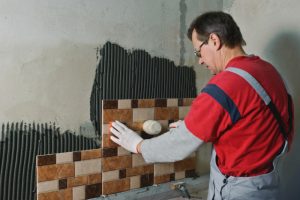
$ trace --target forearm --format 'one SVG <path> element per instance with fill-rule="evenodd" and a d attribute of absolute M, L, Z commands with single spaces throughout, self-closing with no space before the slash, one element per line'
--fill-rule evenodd
<path fill-rule="evenodd" d="M 177 128 L 174 128 L 167 132 L 157 137 L 148 140 L 144 140 L 138 144 L 137 149 L 143 156 L 146 162 L 172 162 L 184 159 L 197 149 L 203 142 L 203 141 L 198 138 L 188 131 L 183 121 Z"/>

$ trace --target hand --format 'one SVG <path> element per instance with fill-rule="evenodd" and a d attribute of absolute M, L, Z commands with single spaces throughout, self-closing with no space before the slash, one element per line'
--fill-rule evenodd
<path fill-rule="evenodd" d="M 179 121 L 174 122 L 170 124 L 169 123 L 169 128 L 177 128 L 178 127 L 181 122 L 182 124 L 182 120 L 177 120 Z"/>
<path fill-rule="evenodd" d="M 136 133 L 120 122 L 118 121 L 116 121 L 112 123 L 112 128 L 111 126 L 110 131 L 115 135 L 110 137 L 111 140 L 123 147 L 127 150 L 134 153 L 138 153 L 137 148 L 138 144 L 142 142 L 144 140 Z"/>

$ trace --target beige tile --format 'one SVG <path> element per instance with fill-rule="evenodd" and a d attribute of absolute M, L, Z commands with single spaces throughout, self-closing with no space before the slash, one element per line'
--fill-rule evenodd
<path fill-rule="evenodd" d="M 38 195 L 40 193 L 46 192 L 55 191 L 59 190 L 58 185 L 58 180 L 54 180 L 50 181 L 47 181 L 38 183 L 37 186 L 37 191 Z"/>
<path fill-rule="evenodd" d="M 175 180 L 177 180 L 185 178 L 185 171 L 178 171 L 180 172 L 175 172 Z"/>
<path fill-rule="evenodd" d="M 105 134 L 110 134 L 110 126 L 111 128 L 110 124 L 102 124 L 102 135 Z"/>
<path fill-rule="evenodd" d="M 121 109 L 130 109 L 131 107 L 131 100 L 118 100 L 118 108 Z"/>
<path fill-rule="evenodd" d="M 154 108 L 134 108 L 133 111 L 133 119 L 134 123 L 136 121 L 142 121 L 152 119 L 154 119 Z"/>
<path fill-rule="evenodd" d="M 67 152 L 65 153 L 60 153 L 56 154 L 56 164 L 65 163 L 73 162 L 73 152 Z"/>
<path fill-rule="evenodd" d="M 167 99 L 167 107 L 177 107 L 178 105 L 178 99 Z"/>
<path fill-rule="evenodd" d="M 179 119 L 184 119 L 188 112 L 189 112 L 190 108 L 190 106 L 183 106 L 179 107 Z"/>
<path fill-rule="evenodd" d="M 122 146 L 118 147 L 118 156 L 128 155 L 132 154 L 131 153 L 122 147 L 120 147 Z"/>
<path fill-rule="evenodd" d="M 116 170 L 112 171 L 102 172 L 102 182 L 105 182 L 114 180 L 118 180 L 119 178 L 119 170 Z"/>
<path fill-rule="evenodd" d="M 101 172 L 101 158 L 97 159 L 87 160 L 76 162 L 75 163 L 75 176 L 86 175 L 90 174 L 97 173 Z"/>
<path fill-rule="evenodd" d="M 134 177 L 130 177 L 130 189 L 133 189 L 140 188 L 140 176 L 132 176 Z"/>
<path fill-rule="evenodd" d="M 147 164 L 144 160 L 141 154 L 133 154 L 132 157 L 132 167 L 140 166 L 144 165 L 148 165 Z"/>
<path fill-rule="evenodd" d="M 73 187 L 73 200 L 84 200 L 85 198 L 85 186 L 80 186 L 76 187 Z"/>
<path fill-rule="evenodd" d="M 154 176 L 160 176 L 162 175 L 174 173 L 174 163 L 162 163 L 160 164 L 154 164 Z"/>

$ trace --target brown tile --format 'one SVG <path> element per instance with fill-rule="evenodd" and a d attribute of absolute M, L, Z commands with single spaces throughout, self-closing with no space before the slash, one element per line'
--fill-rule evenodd
<path fill-rule="evenodd" d="M 147 174 L 141 175 L 141 187 L 143 187 L 152 186 L 154 183 L 154 177 L 152 172 L 151 174 Z"/>
<path fill-rule="evenodd" d="M 158 184 L 170 182 L 171 181 L 171 177 L 170 174 L 164 174 L 166 175 L 155 176 L 154 179 L 154 184 Z"/>
<path fill-rule="evenodd" d="M 101 156 L 101 149 L 99 148 L 100 149 L 96 149 L 81 151 L 81 160 L 85 160 L 92 159 L 100 158 Z"/>
<path fill-rule="evenodd" d="M 175 173 L 171 173 L 173 174 L 170 174 L 170 181 L 174 181 L 175 179 Z"/>
<path fill-rule="evenodd" d="M 47 165 L 56 164 L 56 155 L 54 154 L 50 154 L 52 155 L 41 155 L 37 156 L 37 165 L 40 166 Z"/>
<path fill-rule="evenodd" d="M 88 184 L 90 184 L 101 183 L 102 181 L 102 173 L 96 173 L 98 174 L 94 174 L 88 175 Z"/>
<path fill-rule="evenodd" d="M 178 171 L 180 172 L 175 172 L 175 180 L 179 180 L 185 178 L 185 171 Z"/>
<path fill-rule="evenodd" d="M 102 101 L 103 105 L 102 103 L 103 106 L 103 109 L 117 109 L 118 107 L 118 100 L 104 100 Z"/>
<path fill-rule="evenodd" d="M 126 124 L 129 126 L 127 127 L 135 131 L 142 131 L 143 129 L 143 125 L 144 121 L 137 121 L 139 122 L 134 122 Z"/>
<path fill-rule="evenodd" d="M 183 101 L 183 106 L 188 106 L 192 105 L 192 103 L 194 99 L 192 98 L 184 98 Z"/>
<path fill-rule="evenodd" d="M 111 157 L 119 155 L 118 154 L 118 148 L 103 148 L 102 153 L 102 157 Z"/>
<path fill-rule="evenodd" d="M 148 165 L 145 161 L 142 155 L 140 154 L 133 154 L 132 157 L 132 167 L 135 167 L 143 165 Z"/>
<path fill-rule="evenodd" d="M 167 107 L 167 99 L 155 99 L 155 107 Z"/>
<path fill-rule="evenodd" d="M 100 183 L 96 183 L 98 184 L 87 185 L 85 189 L 86 189 L 85 194 L 86 199 L 98 197 L 102 194 L 102 184 Z"/>
<path fill-rule="evenodd" d="M 126 169 L 123 169 L 119 171 L 119 179 L 126 178 Z"/>
<path fill-rule="evenodd" d="M 126 191 L 130 189 L 130 179 L 128 178 L 124 178 L 126 179 L 122 179 L 108 182 L 103 183 L 103 193 L 104 195 L 116 193 Z"/>
<path fill-rule="evenodd" d="M 102 163 L 102 169 L 104 172 L 109 171 L 120 169 L 131 168 L 132 164 L 132 157 L 130 156 L 117 156 L 115 157 L 111 157 L 103 158 Z"/>
<path fill-rule="evenodd" d="M 67 179 L 60 179 L 59 182 L 58 186 L 59 184 L 59 190 L 64 189 L 68 188 L 67 187 Z"/>
<path fill-rule="evenodd" d="M 106 134 L 102 135 L 102 142 L 101 146 L 102 144 L 102 149 L 107 148 L 117 148 L 119 145 L 114 142 L 110 139 L 111 134 Z"/>
<path fill-rule="evenodd" d="M 37 174 L 37 178 L 38 182 L 39 182 L 58 179 L 62 178 L 73 177 L 74 175 L 74 164 L 72 163 L 68 163 L 66 164 L 52 165 L 42 166 L 38 167 Z"/>
<path fill-rule="evenodd" d="M 68 178 L 67 182 L 67 186 L 68 188 L 73 187 L 79 186 L 82 185 L 87 185 L 88 183 L 88 178 L 90 177 L 86 176 L 78 176 L 76 177 Z"/>
<path fill-rule="evenodd" d="M 118 146 L 118 156 L 131 155 L 131 152 L 127 151 L 127 150 L 120 146 L 119 148 Z"/>
<path fill-rule="evenodd" d="M 131 101 L 131 108 L 138 108 L 138 101 L 139 100 L 135 99 Z"/>
<path fill-rule="evenodd" d="M 104 124 L 108 124 L 116 120 L 123 122 L 128 122 L 132 121 L 132 115 L 133 117 L 132 110 L 133 109 L 106 109 L 104 110 L 103 111 L 103 122 Z"/>
<path fill-rule="evenodd" d="M 179 118 L 179 112 L 177 107 L 169 107 L 167 108 L 155 108 L 154 113 L 154 119 L 157 120 L 170 120 L 168 119 L 178 120 Z"/>
<path fill-rule="evenodd" d="M 170 174 L 174 172 L 174 163 L 170 162 L 172 163 L 160 163 L 154 164 L 154 175 L 157 176 L 165 175 L 166 174 Z"/>
<path fill-rule="evenodd" d="M 142 99 L 138 100 L 138 107 L 141 108 L 150 108 L 155 106 L 155 100 L 153 99 Z"/>
<path fill-rule="evenodd" d="M 38 200 L 72 200 L 73 198 L 72 191 L 71 187 L 70 189 L 67 189 L 58 191 L 43 193 L 38 194 Z"/>
<path fill-rule="evenodd" d="M 186 170 L 185 173 L 185 177 L 188 178 L 193 177 L 193 178 L 198 176 L 196 173 L 195 169 L 190 169 L 192 170 Z"/>
<path fill-rule="evenodd" d="M 126 177 L 136 176 L 137 175 L 150 174 L 154 173 L 154 166 L 152 163 L 151 165 L 147 165 L 135 167 L 126 169 Z"/>
<path fill-rule="evenodd" d="M 178 106 L 183 106 L 184 102 L 183 104 L 183 99 L 181 98 L 179 99 L 178 100 Z"/>
<path fill-rule="evenodd" d="M 75 152 L 73 152 L 73 161 L 80 161 L 81 159 L 81 152 L 79 151 Z"/>
<path fill-rule="evenodd" d="M 195 157 L 191 157 L 189 158 L 188 158 L 184 160 L 175 162 L 174 165 L 175 172 L 180 171 L 188 170 L 193 169 L 195 169 L 196 162 L 196 158 Z"/>

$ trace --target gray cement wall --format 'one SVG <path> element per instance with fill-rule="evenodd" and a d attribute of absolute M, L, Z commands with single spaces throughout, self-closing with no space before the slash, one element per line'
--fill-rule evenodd
<path fill-rule="evenodd" d="M 299 12 L 300 4 L 299 0 L 287 0 L 283 1 L 277 0 L 254 0 L 248 1 L 228 0 L 224 0 L 224 11 L 231 13 L 239 25 L 247 43 L 246 50 L 248 54 L 256 54 L 274 64 L 285 80 L 294 98 L 295 114 L 295 139 L 291 151 L 282 164 L 282 181 L 283 195 L 282 199 L 299 199 L 300 193 L 299 187 L 300 183 L 300 158 L 298 154 L 300 151 L 300 139 L 299 135 L 300 127 L 299 121 L 300 113 L 300 86 L 299 82 L 300 68 L 300 26 L 299 22 L 300 16 Z M 267 73 L 265 78 L 268 78 Z"/>
<path fill-rule="evenodd" d="M 16 0 L 0 0 L 0 91 L 1 95 L 0 102 L 0 122 L 7 122 L 24 120 L 30 122 L 55 122 L 63 131 L 68 129 L 77 132 L 80 126 L 89 127 L 89 100 L 97 64 L 96 53 L 96 48 L 108 41 L 114 42 L 128 49 L 137 48 L 144 49 L 153 56 L 159 56 L 174 60 L 177 65 L 181 64 L 192 65 L 196 63 L 192 53 L 193 49 L 185 34 L 187 28 L 192 19 L 203 11 L 210 10 L 222 10 L 222 0 L 211 1 L 202 0 L 198 1 L 190 0 L 93 0 L 86 1 L 82 0 L 53 0 L 49 1 L 31 0 L 24 1 Z M 199 88 L 206 82 L 208 73 L 204 70 L 197 69 L 197 83 Z"/>

